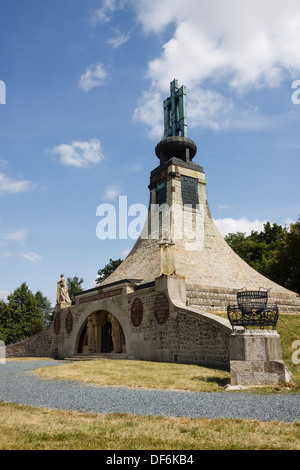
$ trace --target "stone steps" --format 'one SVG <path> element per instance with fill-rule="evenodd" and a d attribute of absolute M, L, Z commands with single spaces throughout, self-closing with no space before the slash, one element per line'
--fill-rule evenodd
<path fill-rule="evenodd" d="M 123 353 L 101 353 L 97 354 L 76 354 L 76 355 L 64 358 L 64 361 L 77 362 L 82 361 L 103 360 L 131 360 L 135 359 L 133 357 Z"/>

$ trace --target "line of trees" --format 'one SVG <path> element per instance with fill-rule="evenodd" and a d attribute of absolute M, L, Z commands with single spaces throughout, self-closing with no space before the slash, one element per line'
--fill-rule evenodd
<path fill-rule="evenodd" d="M 55 307 L 51 306 L 51 301 L 38 290 L 34 295 L 30 290 L 25 281 L 21 286 L 15 289 L 13 293 L 8 296 L 6 301 L 0 300 L 0 341 L 2 341 L 7 345 L 26 339 L 46 329 L 52 323 L 55 313 Z M 85 279 L 74 276 L 67 279 L 70 297 L 73 302 L 75 301 L 75 294 L 83 290 L 82 285 Z"/>
<path fill-rule="evenodd" d="M 6 302 L 0 300 L 0 340 L 7 344 L 9 344 L 26 339 L 40 332 L 48 326 L 52 313 L 52 308 L 50 300 L 39 291 L 34 294 L 30 291 L 25 282 L 11 294 L 7 298 Z"/>
<path fill-rule="evenodd" d="M 232 249 L 246 262 L 256 270 L 265 276 L 284 287 L 300 294 L 300 219 L 286 227 L 268 222 L 264 226 L 264 230 L 260 232 L 253 230 L 249 236 L 242 232 L 228 234 L 225 239 Z M 26 339 L 38 333 L 50 325 L 55 313 L 55 308 L 51 306 L 51 301 L 38 290 L 34 295 L 30 290 L 25 282 L 7 297 L 7 301 L 0 301 L 0 340 L 7 344 Z M 101 284 L 121 263 L 122 259 L 114 260 L 110 259 L 108 264 L 98 271 L 98 277 L 95 284 Z M 85 279 L 75 276 L 67 278 L 70 298 L 74 303 L 76 294 L 83 290 L 82 285 Z"/>
<path fill-rule="evenodd" d="M 260 232 L 253 231 L 247 236 L 243 233 L 228 234 L 225 239 L 232 249 L 246 262 L 256 270 L 268 278 L 286 288 L 300 294 L 300 217 L 297 222 L 292 224 L 288 227 L 283 227 L 277 224 L 272 224 L 268 221 L 264 226 L 264 230 Z"/>

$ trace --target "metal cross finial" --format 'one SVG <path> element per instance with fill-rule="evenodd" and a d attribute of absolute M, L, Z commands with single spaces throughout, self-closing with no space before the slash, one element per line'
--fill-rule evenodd
<path fill-rule="evenodd" d="M 187 124 L 186 101 L 186 87 L 182 86 L 179 90 L 178 85 L 178 80 L 175 79 L 171 84 L 171 96 L 164 101 L 164 137 L 173 136 L 180 136 L 187 137 Z"/>

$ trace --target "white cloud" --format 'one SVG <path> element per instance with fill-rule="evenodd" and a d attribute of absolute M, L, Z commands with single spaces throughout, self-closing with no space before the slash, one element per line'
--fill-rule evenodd
<path fill-rule="evenodd" d="M 87 91 L 95 87 L 103 85 L 108 75 L 108 73 L 103 64 L 99 62 L 99 63 L 91 65 L 85 72 L 81 77 L 79 81 L 79 86 L 82 90 Z"/>
<path fill-rule="evenodd" d="M 4 251 L 1 255 L 0 254 L 1 258 L 5 258 L 6 259 L 10 258 L 11 254 L 10 251 Z"/>
<path fill-rule="evenodd" d="M 133 120 L 137 122 L 141 122 L 147 125 L 150 129 L 150 137 L 157 138 L 161 138 L 163 134 L 163 116 L 162 99 L 162 95 L 158 91 L 154 90 L 145 91 L 139 101 L 138 106 L 135 110 L 133 117 Z"/>
<path fill-rule="evenodd" d="M 122 9 L 125 2 L 124 0 L 103 0 L 101 8 L 92 11 L 92 15 L 91 18 L 92 24 L 96 25 L 98 23 L 102 24 L 110 21 L 114 12 L 119 9 Z"/>
<path fill-rule="evenodd" d="M 35 189 L 36 185 L 34 185 L 31 181 L 27 180 L 22 180 L 18 181 L 13 179 L 9 177 L 4 173 L 0 173 L 0 194 L 3 193 L 8 193 L 15 194 Z"/>
<path fill-rule="evenodd" d="M 264 230 L 264 225 L 268 221 L 261 221 L 257 219 L 252 221 L 248 220 L 248 219 L 244 217 L 239 219 L 228 218 L 218 219 L 214 219 L 214 222 L 223 237 L 229 233 L 234 233 L 239 232 L 246 233 L 246 235 L 250 235 L 252 231 L 259 231 L 259 232 Z"/>
<path fill-rule="evenodd" d="M 229 0 L 225 2 L 218 0 L 203 1 L 193 0 L 141 0 L 133 4 L 145 31 L 159 33 L 173 22 L 175 30 L 173 37 L 163 46 L 163 52 L 160 57 L 149 62 L 149 73 L 155 81 L 159 81 L 162 87 L 166 87 L 166 76 L 174 78 L 180 71 L 180 79 L 190 86 L 208 77 L 225 78 L 234 88 L 255 87 L 263 85 L 277 86 L 283 78 L 285 70 L 300 71 L 300 59 L 296 46 L 300 38 L 300 16 L 298 12 L 299 0 L 266 0 L 262 2 L 258 0 Z"/>
<path fill-rule="evenodd" d="M 189 125 L 210 127 L 214 129 L 221 129 L 231 126 L 255 129 L 263 128 L 268 121 L 266 116 L 260 116 L 258 109 L 244 110 L 235 109 L 234 103 L 226 98 L 218 91 L 218 84 L 226 85 L 235 98 L 252 90 L 279 87 L 285 78 L 290 77 L 300 78 L 300 56 L 296 46 L 300 41 L 300 20 L 298 0 L 263 0 L 228 0 L 224 1 L 218 0 L 203 1 L 193 0 L 142 0 L 138 2 L 128 0 L 136 12 L 137 17 L 145 32 L 160 34 L 173 24 L 173 33 L 163 45 L 161 54 L 148 62 L 147 75 L 151 82 L 150 91 L 160 93 L 164 100 L 169 90 L 169 83 L 175 78 L 188 87 L 192 106 L 189 112 Z M 146 111 L 140 102 L 134 117 L 146 122 Z M 146 92 L 141 99 L 146 106 Z M 150 124 L 152 135 L 155 124 Z M 214 89 L 209 90 L 209 82 Z"/>
<path fill-rule="evenodd" d="M 10 293 L 10 292 L 4 290 L 0 290 L 0 300 L 6 301 L 7 298 Z"/>
<path fill-rule="evenodd" d="M 112 201 L 115 200 L 120 196 L 122 188 L 118 185 L 113 185 L 111 186 L 106 188 L 104 195 L 104 199 Z"/>
<path fill-rule="evenodd" d="M 15 242 L 19 242 L 20 243 L 24 242 L 28 235 L 28 234 L 27 230 L 23 229 L 21 229 L 13 232 L 5 233 L 0 233 L 0 238 L 4 240 Z"/>
<path fill-rule="evenodd" d="M 32 262 L 36 261 L 37 260 L 42 258 L 37 254 L 35 253 L 22 253 L 21 256 L 26 259 Z"/>
<path fill-rule="evenodd" d="M 60 160 L 63 165 L 70 166 L 74 166 L 78 168 L 85 168 L 91 165 L 99 163 L 104 157 L 104 156 L 101 150 L 101 142 L 97 139 L 91 139 L 93 140 L 82 142 L 78 141 L 74 141 L 70 144 L 62 144 L 54 148 L 52 152 L 60 156 Z"/>
<path fill-rule="evenodd" d="M 130 39 L 131 33 L 130 31 L 126 33 L 122 33 L 118 28 L 114 28 L 113 31 L 114 32 L 114 36 L 107 40 L 108 45 L 109 45 L 115 49 L 119 47 L 125 43 Z"/>

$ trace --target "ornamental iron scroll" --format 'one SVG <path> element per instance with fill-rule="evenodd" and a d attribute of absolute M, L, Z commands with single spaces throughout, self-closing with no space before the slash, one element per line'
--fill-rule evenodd
<path fill-rule="evenodd" d="M 227 310 L 228 318 L 233 328 L 236 326 L 240 326 L 246 328 L 251 327 L 263 329 L 270 326 L 275 331 L 279 315 L 278 307 L 276 304 L 272 305 L 268 305 L 268 290 L 261 290 L 255 291 L 241 290 L 237 292 L 237 305 L 232 306 L 228 305 Z"/>
<path fill-rule="evenodd" d="M 133 324 L 135 327 L 139 327 L 141 325 L 143 317 L 143 304 L 140 298 L 135 298 L 132 304 L 131 309 L 131 320 Z"/>
<path fill-rule="evenodd" d="M 167 297 L 165 293 L 161 293 L 156 296 L 154 304 L 154 313 L 158 324 L 162 325 L 166 323 L 169 317 L 169 302 Z"/>

